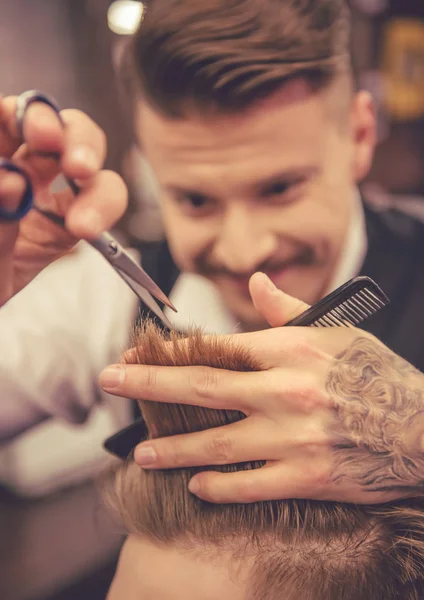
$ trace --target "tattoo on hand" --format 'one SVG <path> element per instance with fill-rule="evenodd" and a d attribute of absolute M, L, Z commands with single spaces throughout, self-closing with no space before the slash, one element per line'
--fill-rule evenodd
<path fill-rule="evenodd" d="M 373 340 L 363 337 L 356 339 L 346 350 L 335 359 L 327 377 L 327 388 L 333 399 L 338 419 L 334 432 L 341 441 L 335 446 L 335 462 L 332 478 L 334 483 L 347 478 L 360 485 L 367 491 L 417 492 L 421 486 L 424 490 L 424 376 L 406 361 Z"/>

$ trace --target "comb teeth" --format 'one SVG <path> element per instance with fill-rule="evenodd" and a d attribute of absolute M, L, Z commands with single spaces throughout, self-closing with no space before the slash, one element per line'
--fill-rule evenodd
<path fill-rule="evenodd" d="M 387 305 L 389 301 L 387 297 L 373 280 L 367 277 L 357 277 L 317 303 L 294 320 L 286 325 L 291 326 L 337 327 L 355 327 Z"/>
<path fill-rule="evenodd" d="M 367 288 L 356 293 L 349 299 L 342 302 L 315 320 L 311 325 L 321 327 L 327 327 L 342 326 L 349 327 L 356 326 L 385 306 L 385 304 L 379 299 Z"/>

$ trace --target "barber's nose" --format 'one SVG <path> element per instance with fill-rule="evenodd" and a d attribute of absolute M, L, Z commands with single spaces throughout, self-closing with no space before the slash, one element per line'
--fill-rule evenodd
<path fill-rule="evenodd" d="M 275 252 L 278 244 L 275 234 L 263 224 L 254 211 L 249 212 L 247 208 L 243 210 L 234 210 L 226 214 L 221 224 L 220 233 L 216 240 L 214 251 L 215 261 L 230 271 L 240 274 L 249 274 L 253 272 Z"/>

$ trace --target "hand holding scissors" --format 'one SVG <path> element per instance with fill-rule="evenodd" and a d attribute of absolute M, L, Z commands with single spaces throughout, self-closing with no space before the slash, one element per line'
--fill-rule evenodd
<path fill-rule="evenodd" d="M 101 170 L 106 151 L 105 136 L 98 126 L 82 112 L 74 110 L 60 111 L 52 100 L 39 92 L 28 92 L 16 98 L 0 99 L 0 156 L 5 158 L 0 159 L 0 306 L 27 284 L 46 266 L 71 249 L 79 239 L 85 239 L 101 252 L 119 274 L 145 303 L 169 326 L 165 316 L 151 295 L 171 307 L 170 301 L 109 233 L 104 233 L 119 220 L 127 207 L 127 192 L 124 182 L 116 173 Z M 59 173 L 64 173 L 70 188 L 55 194 L 50 191 L 51 184 Z"/>

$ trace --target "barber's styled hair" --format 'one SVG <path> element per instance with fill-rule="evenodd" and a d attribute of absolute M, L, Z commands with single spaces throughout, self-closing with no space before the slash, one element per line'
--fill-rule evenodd
<path fill-rule="evenodd" d="M 143 97 L 152 105 L 169 117 L 180 117 L 190 107 L 201 109 L 213 107 L 226 111 L 241 109 L 280 88 L 285 82 L 298 76 L 306 78 L 315 89 L 322 89 L 341 73 L 351 76 L 350 41 L 350 15 L 346 0 L 188 0 L 149 0 L 145 16 L 133 41 L 132 51 L 135 71 Z"/>
<path fill-rule="evenodd" d="M 129 533 L 144 535 L 154 542 L 171 543 L 209 553 L 215 549 L 228 552 L 239 560 L 245 556 L 254 557 L 246 600 L 369 600 L 418 600 L 424 598 L 424 536 L 423 501 L 418 499 L 377 506 L 359 506 L 328 502 L 290 500 L 262 502 L 243 505 L 215 505 L 207 503 L 192 495 L 187 488 L 190 478 L 205 467 L 164 471 L 142 471 L 131 459 L 116 470 L 109 499 Z M 187 337 L 172 334 L 170 343 L 154 325 L 148 324 L 136 333 L 135 348 L 127 362 L 138 364 L 180 366 L 195 365 L 242 371 L 257 371 L 262 367 L 245 351 L 234 344 L 230 338 L 204 336 L 198 331 L 191 332 Z M 191 432 L 224 425 L 244 418 L 243 414 L 236 411 L 215 410 L 185 405 L 139 402 L 151 438 Z M 263 463 L 246 463 L 210 468 L 226 472 L 259 468 Z"/>

